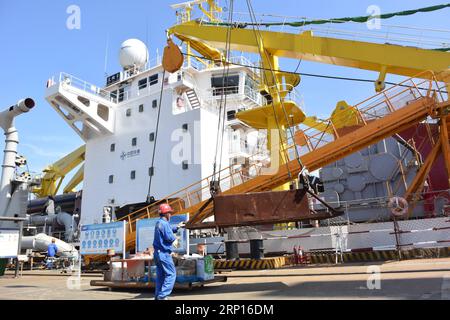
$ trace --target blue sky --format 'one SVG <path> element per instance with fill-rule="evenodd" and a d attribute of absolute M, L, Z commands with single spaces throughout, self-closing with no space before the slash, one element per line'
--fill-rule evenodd
<path fill-rule="evenodd" d="M 21 139 L 20 152 L 28 157 L 31 171 L 37 171 L 82 144 L 81 140 L 52 109 L 44 99 L 45 86 L 47 79 L 64 71 L 92 83 L 100 85 L 104 84 L 106 43 L 109 37 L 107 73 L 119 72 L 118 51 L 121 42 L 129 38 L 138 38 L 148 43 L 151 56 L 155 56 L 157 48 L 161 53 L 165 43 L 165 30 L 175 22 L 175 16 L 169 5 L 178 2 L 173 0 L 130 0 L 126 1 L 86 0 L 38 0 L 28 1 L 18 0 L 10 1 L 0 0 L 0 38 L 3 44 L 0 53 L 1 72 L 0 83 L 0 108 L 4 108 L 27 96 L 34 98 L 38 106 L 32 113 L 20 117 L 17 122 Z M 382 13 L 418 8 L 443 3 L 439 1 L 426 0 L 388 1 L 346 0 L 342 1 L 326 0 L 305 1 L 285 0 L 281 1 L 253 0 L 255 12 L 325 18 L 365 15 L 368 6 L 374 4 L 380 6 Z M 350 103 L 355 103 L 373 94 L 373 85 L 341 81 L 305 78 L 299 88 L 305 99 L 307 112 L 322 115 L 330 114 L 338 100 L 346 100 Z M 450 29 L 449 8 L 442 11 L 390 19 L 388 23 Z M 376 75 L 370 72 L 304 62 L 299 71 L 376 79 Z M 72 4 L 81 8 L 81 30 L 70 30 L 66 27 L 67 9 Z M 245 0 L 236 0 L 236 10 L 245 11 Z M 284 69 L 293 70 L 297 63 L 292 61 L 283 65 Z M 0 145 L 3 150 L 3 140 Z"/>

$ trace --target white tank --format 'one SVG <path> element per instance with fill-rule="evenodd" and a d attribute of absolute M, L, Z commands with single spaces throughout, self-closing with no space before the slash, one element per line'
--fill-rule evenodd
<path fill-rule="evenodd" d="M 148 61 L 149 57 L 147 46 L 141 41 L 137 39 L 129 39 L 122 43 L 120 50 L 119 57 L 121 66 L 125 69 L 128 69 L 134 67 L 140 68 L 146 65 Z"/>

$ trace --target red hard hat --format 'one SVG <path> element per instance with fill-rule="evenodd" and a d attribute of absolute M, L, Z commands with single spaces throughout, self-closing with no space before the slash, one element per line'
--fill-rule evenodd
<path fill-rule="evenodd" d="M 160 214 L 164 214 L 173 213 L 173 211 L 172 207 L 168 204 L 161 204 L 159 208 L 159 212 Z"/>

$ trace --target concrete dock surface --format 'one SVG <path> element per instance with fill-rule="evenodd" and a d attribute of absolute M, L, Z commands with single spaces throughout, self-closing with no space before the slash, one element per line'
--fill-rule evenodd
<path fill-rule="evenodd" d="M 375 263 L 298 267 L 293 267 L 276 270 L 248 271 L 232 271 L 221 274 L 228 276 L 228 281 L 190 290 L 176 290 L 171 297 L 172 300 L 266 300 L 289 299 L 388 299 L 401 300 L 405 299 L 450 300 L 450 258 L 432 259 L 383 262 Z M 91 280 L 102 280 L 102 274 L 82 274 L 81 280 L 75 275 L 66 275 L 56 271 L 24 271 L 22 277 L 14 280 L 14 273 L 8 271 L 5 276 L 0 278 L 0 300 L 153 300 L 154 296 L 151 290 L 122 290 L 90 286 Z"/>

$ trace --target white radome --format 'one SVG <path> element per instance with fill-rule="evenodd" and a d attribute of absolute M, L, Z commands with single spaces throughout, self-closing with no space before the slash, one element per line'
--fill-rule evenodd
<path fill-rule="evenodd" d="M 119 56 L 121 66 L 125 69 L 131 68 L 135 66 L 139 68 L 143 67 L 148 62 L 149 56 L 148 50 L 146 45 L 141 41 L 137 39 L 129 39 L 122 43 Z"/>

